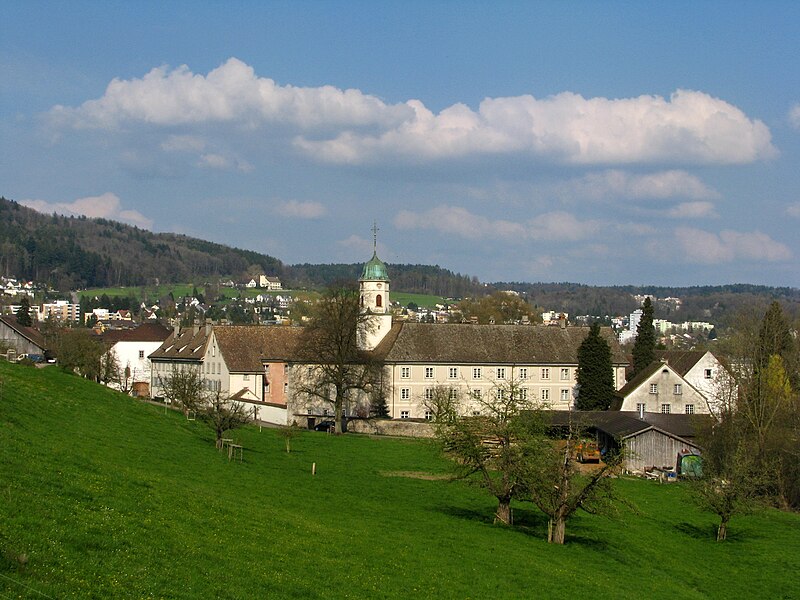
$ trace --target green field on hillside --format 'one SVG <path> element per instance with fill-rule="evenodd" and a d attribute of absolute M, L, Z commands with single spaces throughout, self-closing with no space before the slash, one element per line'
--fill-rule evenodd
<path fill-rule="evenodd" d="M 435 308 L 436 304 L 446 304 L 447 300 L 443 297 L 432 295 L 408 293 L 392 291 L 391 294 L 391 298 L 392 302 L 398 302 L 405 307 L 412 301 L 422 308 Z"/>
<path fill-rule="evenodd" d="M 714 542 L 715 518 L 696 510 L 682 484 L 660 485 L 642 480 L 619 480 L 621 492 L 637 506 L 637 514 L 624 509 L 615 520 L 583 514 L 568 524 L 566 546 L 550 546 L 544 541 L 546 521 L 536 509 L 517 504 L 514 529 L 492 525 L 494 501 L 477 488 L 439 478 L 449 467 L 429 442 L 307 432 L 295 439 L 288 455 L 276 430 L 251 428 L 233 434 L 244 447 L 244 462 L 232 462 L 215 449 L 211 433 L 202 424 L 61 372 L 56 366 L 39 369 L 2 362 L 0 372 L 0 598 L 633 598 L 800 597 L 800 516 L 771 510 L 732 521 L 728 543 Z"/>

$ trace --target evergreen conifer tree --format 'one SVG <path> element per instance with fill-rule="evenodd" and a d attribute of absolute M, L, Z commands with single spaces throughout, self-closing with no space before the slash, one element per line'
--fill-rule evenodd
<path fill-rule="evenodd" d="M 636 338 L 632 352 L 633 356 L 633 372 L 631 377 L 634 377 L 648 366 L 655 358 L 656 337 L 653 325 L 653 307 L 650 298 L 647 297 L 642 306 L 643 313 L 638 325 Z"/>
<path fill-rule="evenodd" d="M 609 408 L 615 392 L 614 385 L 614 379 L 610 348 L 607 342 L 600 334 L 600 326 L 598 322 L 591 326 L 589 333 L 578 349 L 578 365 L 577 380 L 579 390 L 576 407 L 580 410 L 605 410 Z"/>
<path fill-rule="evenodd" d="M 28 327 L 32 327 L 32 318 L 30 312 L 30 302 L 26 295 L 22 299 L 20 303 L 20 307 L 16 314 L 16 319 L 18 324 L 22 326 Z"/>

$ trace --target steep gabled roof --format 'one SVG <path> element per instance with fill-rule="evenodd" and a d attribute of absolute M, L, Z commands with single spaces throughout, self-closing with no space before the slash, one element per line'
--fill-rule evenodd
<path fill-rule="evenodd" d="M 424 323 L 403 322 L 394 324 L 391 330 L 375 350 L 375 354 L 389 362 L 415 362 L 461 364 L 577 364 L 577 350 L 589 331 L 589 327 L 570 327 L 564 328 L 516 325 L 428 324 Z M 613 364 L 625 364 L 627 360 L 610 328 L 603 328 L 600 333 L 610 345 Z"/>
<path fill-rule="evenodd" d="M 16 317 L 0 317 L 0 321 L 13 330 L 19 335 L 43 350 L 46 350 L 47 346 L 43 335 L 37 330 L 31 327 L 21 325 L 17 322 Z"/>
<path fill-rule="evenodd" d="M 644 369 L 635 377 L 629 381 L 620 389 L 615 393 L 619 397 L 624 397 L 626 396 L 641 385 L 654 374 L 663 368 L 667 368 L 672 366 L 659 360 L 655 360 Z M 672 370 L 675 371 L 674 367 Z"/>
<path fill-rule="evenodd" d="M 213 333 L 229 371 L 234 372 L 258 372 L 263 371 L 263 361 L 290 361 L 297 360 L 305 330 L 301 327 L 251 325 L 253 326 L 217 326 L 213 327 Z"/>
<path fill-rule="evenodd" d="M 707 351 L 684 350 L 686 351 L 676 350 L 669 351 L 656 351 L 655 356 L 656 360 L 664 360 L 677 372 L 683 377 L 704 357 Z"/>
<path fill-rule="evenodd" d="M 205 349 L 208 339 L 207 329 L 204 327 L 189 327 L 179 331 L 177 335 L 173 332 L 169 336 L 156 351 L 150 354 L 148 358 L 159 360 L 194 361 L 201 361 L 205 353 Z"/>

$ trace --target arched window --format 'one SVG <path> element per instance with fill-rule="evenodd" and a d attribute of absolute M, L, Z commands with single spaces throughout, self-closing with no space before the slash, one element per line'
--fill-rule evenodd
<path fill-rule="evenodd" d="M 382 307 L 382 297 L 379 293 L 377 296 L 376 294 L 376 307 L 378 307 L 378 308 Z"/>

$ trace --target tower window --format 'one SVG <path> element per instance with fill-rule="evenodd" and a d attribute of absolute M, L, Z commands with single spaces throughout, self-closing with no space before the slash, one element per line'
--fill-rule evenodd
<path fill-rule="evenodd" d="M 376 294 L 376 307 L 382 307 L 382 297 L 379 293 L 377 296 Z"/>

